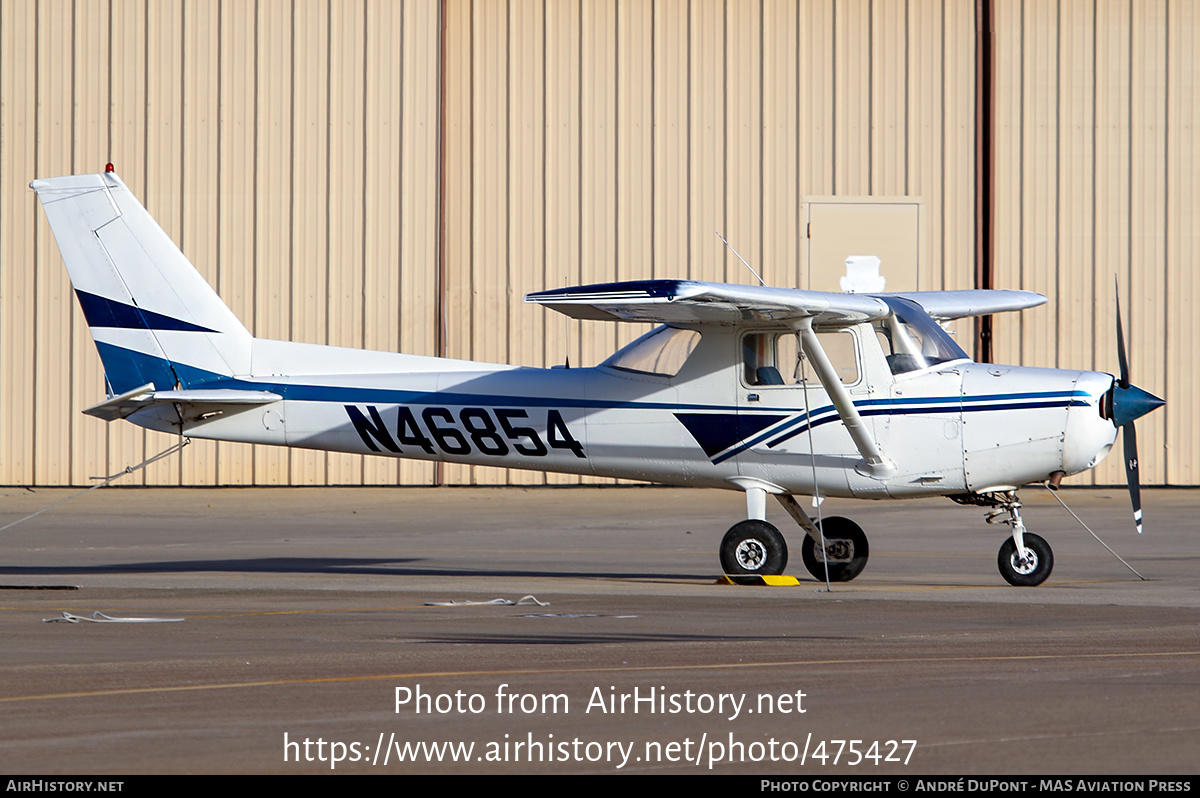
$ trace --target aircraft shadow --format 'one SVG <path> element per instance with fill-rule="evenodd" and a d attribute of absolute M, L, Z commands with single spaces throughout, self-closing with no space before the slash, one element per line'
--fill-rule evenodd
<path fill-rule="evenodd" d="M 0 576 L 57 577 L 91 575 L 218 572 L 231 573 L 281 573 L 343 575 L 500 577 L 522 576 L 531 577 L 634 579 L 687 579 L 710 580 L 715 579 L 715 573 L 694 574 L 657 572 L 578 570 L 565 570 L 494 568 L 416 567 L 421 559 L 268 557 L 264 558 L 138 562 L 79 566 L 0 566 Z"/>
<path fill-rule="evenodd" d="M 423 636 L 424 639 L 432 642 L 454 644 L 507 645 L 574 645 L 587 644 L 676 643 L 721 641 L 725 642 L 783 640 L 790 642 L 799 641 L 845 641 L 862 639 L 849 636 L 788 635 L 774 634 L 747 635 L 665 633 L 657 634 L 638 633 L 620 634 L 600 634 L 567 631 L 556 634 L 537 635 L 517 634 L 504 636 L 492 635 L 469 635 Z"/>

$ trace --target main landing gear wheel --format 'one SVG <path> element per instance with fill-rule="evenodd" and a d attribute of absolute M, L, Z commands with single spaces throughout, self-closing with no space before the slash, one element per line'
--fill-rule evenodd
<path fill-rule="evenodd" d="M 820 527 L 824 534 L 828 567 L 828 578 L 830 582 L 846 582 L 854 579 L 863 571 L 869 556 L 869 547 L 865 533 L 856 523 L 847 518 L 835 516 L 823 519 Z M 818 542 L 806 533 L 802 546 L 803 561 L 809 573 L 823 583 L 826 578 L 826 563 L 818 558 Z"/>
<path fill-rule="evenodd" d="M 1023 536 L 1023 543 L 1028 555 L 1023 562 L 1018 556 L 1015 541 L 1011 537 L 1006 539 L 1000 548 L 998 558 L 998 565 L 1000 573 L 1007 582 L 1015 586 L 1037 586 L 1044 582 L 1052 571 L 1054 562 L 1051 548 L 1045 540 L 1036 534 L 1025 532 Z"/>
<path fill-rule="evenodd" d="M 724 536 L 720 549 L 720 560 L 724 573 L 731 575 L 781 575 L 787 564 L 788 556 L 787 546 L 783 536 L 776 527 L 766 521 L 746 520 L 732 526 Z"/>

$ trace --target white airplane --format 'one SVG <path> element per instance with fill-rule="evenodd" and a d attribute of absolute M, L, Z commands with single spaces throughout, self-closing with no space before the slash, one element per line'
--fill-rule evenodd
<path fill-rule="evenodd" d="M 801 545 L 805 566 L 818 580 L 847 581 L 860 574 L 869 556 L 862 528 L 845 518 L 810 519 L 794 496 L 898 499 L 938 495 L 990 509 L 989 518 L 1012 526 L 997 559 L 1002 576 L 1013 585 L 1038 585 L 1050 574 L 1054 558 L 1047 542 L 1024 529 L 1016 490 L 1024 484 L 1058 481 L 1097 465 L 1124 427 L 1130 486 L 1140 533 L 1133 420 L 1164 402 L 1129 384 L 1123 340 L 1119 340 L 1121 375 L 974 363 L 938 322 L 1037 306 L 1046 298 L 1022 291 L 945 291 L 863 295 L 676 280 L 653 280 L 567 288 L 530 294 L 524 299 L 580 319 L 653 322 L 660 325 L 593 368 L 531 368 L 259 339 L 250 334 L 108 165 L 107 173 L 36 180 L 30 185 L 41 199 L 105 369 L 108 398 L 84 413 L 189 437 L 602 476 L 745 491 L 748 518 L 728 530 L 719 549 L 724 573 L 743 578 L 782 574 L 789 556 L 784 538 L 766 519 L 766 495 L 774 494 L 805 532 Z"/>

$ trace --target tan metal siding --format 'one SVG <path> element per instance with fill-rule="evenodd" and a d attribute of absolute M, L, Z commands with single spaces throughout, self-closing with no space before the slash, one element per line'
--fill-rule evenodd
<path fill-rule="evenodd" d="M 29 484 L 35 481 L 36 445 L 34 431 L 38 422 L 35 331 L 37 323 L 36 299 L 38 294 L 36 232 L 40 228 L 34 203 L 28 202 L 28 176 L 36 172 L 36 116 L 37 83 L 31 78 L 36 75 L 36 7 L 21 0 L 0 1 L 0 470 L 0 480 L 10 484 Z"/>
<path fill-rule="evenodd" d="M 292 17 L 293 49 L 291 68 L 293 115 L 296 122 L 291 127 L 293 181 L 296 187 L 292 194 L 289 208 L 293 220 L 289 242 L 292 253 L 291 288 L 287 304 L 289 312 L 289 339 L 325 344 L 327 323 L 325 298 L 328 286 L 327 231 L 321 224 L 307 224 L 304 220 L 325 218 L 328 213 L 328 128 L 319 121 L 328 118 L 329 85 L 328 2 L 311 2 L 295 6 Z M 325 484 L 328 479 L 326 471 L 327 459 L 324 453 L 296 449 L 290 453 L 290 481 L 294 484 Z"/>
<path fill-rule="evenodd" d="M 329 105 L 327 153 L 325 157 L 328 179 L 328 214 L 323 221 L 328 249 L 328 277 L 323 311 L 327 319 L 324 344 L 361 348 L 364 344 L 364 285 L 365 277 L 364 188 L 367 170 L 363 124 L 366 88 L 362 73 L 366 46 L 366 4 L 362 2 L 336 2 L 330 0 L 328 14 L 329 68 Z M 329 484 L 358 484 L 364 480 L 365 459 L 355 455 L 329 454 L 326 459 Z"/>
<path fill-rule="evenodd" d="M 763 5 L 762 20 L 763 51 L 762 60 L 762 180 L 761 211 L 763 220 L 761 254 L 755 262 L 764 280 L 773 285 L 799 285 L 800 217 L 800 197 L 795 189 L 800 178 L 801 159 L 808 124 L 801 110 L 801 49 L 795 45 L 802 9 L 790 0 L 770 0 Z"/>
<path fill-rule="evenodd" d="M 408 2 L 403 5 L 400 76 L 400 119 L 401 172 L 393 181 L 399 191 L 400 243 L 397 261 L 386 266 L 399 275 L 399 327 L 397 345 L 399 351 L 425 355 L 437 355 L 438 201 L 438 164 L 439 130 L 438 117 L 440 55 L 437 38 L 440 22 L 438 5 L 431 2 Z M 422 462 L 401 461 L 399 479 L 402 484 L 432 484 L 435 466 Z"/>
<path fill-rule="evenodd" d="M 180 162 L 181 185 L 215 186 L 219 176 L 220 144 L 218 122 L 220 111 L 220 70 L 219 6 L 215 3 L 188 3 L 182 7 L 182 61 L 184 65 L 182 92 L 182 135 L 184 156 Z M 212 285 L 218 284 L 220 256 L 216 232 L 219 228 L 219 205 L 216 191 L 200 191 L 184 196 L 180 246 L 189 254 L 197 268 Z M 180 484 L 214 484 L 218 475 L 218 464 L 222 450 L 235 445 L 204 441 L 196 441 L 181 453 Z"/>
<path fill-rule="evenodd" d="M 445 148 L 442 160 L 445 218 L 441 221 L 445 229 L 443 251 L 446 293 L 446 331 L 444 355 L 469 356 L 472 346 L 472 333 L 475 321 L 473 300 L 474 290 L 470 272 L 463 274 L 461 264 L 471 265 L 475 254 L 472 245 L 473 204 L 473 135 L 474 35 L 473 4 L 463 2 L 445 4 L 444 97 L 444 130 Z M 449 484 L 471 484 L 471 472 L 468 467 L 447 463 L 440 469 L 443 481 Z"/>
<path fill-rule="evenodd" d="M 371 349 L 396 351 L 400 345 L 401 307 L 400 280 L 400 241 L 407 232 L 407 219 L 402 215 L 403 155 L 404 131 L 401 94 L 403 87 L 403 6 L 380 0 L 367 0 L 365 11 L 365 63 L 372 66 L 357 80 L 365 79 L 364 108 L 360 133 L 364 140 L 364 196 L 369 198 L 364 205 L 362 305 L 363 309 L 363 347 Z M 395 482 L 399 477 L 399 462 L 383 458 L 364 458 L 363 463 L 363 481 L 370 484 Z"/>
<path fill-rule="evenodd" d="M 220 49 L 219 82 L 220 108 L 218 178 L 216 186 L 208 186 L 219 195 L 219 219 L 217 233 L 219 245 L 219 277 L 216 288 L 224 301 L 251 331 L 255 330 L 254 288 L 256 261 L 254 246 L 256 227 L 255 207 L 256 185 L 254 172 L 257 99 L 255 85 L 257 19 L 254 5 L 246 3 L 225 3 L 220 6 Z M 255 483 L 255 448 L 242 444 L 220 443 L 217 450 L 218 484 L 246 485 Z"/>
<path fill-rule="evenodd" d="M 76 365 L 73 353 L 74 328 L 82 314 L 72 307 L 73 297 L 47 223 L 39 211 L 37 220 L 35 268 L 37 272 L 34 333 L 35 357 L 34 388 L 38 407 L 34 420 L 34 479 L 37 484 L 69 484 L 72 480 L 71 461 L 82 441 L 75 441 L 70 435 L 78 419 L 68 414 Z M 37 41 L 38 95 L 35 132 L 38 174 L 56 174 L 73 169 L 72 155 L 75 148 L 72 125 L 74 49 L 72 3 L 64 1 L 39 5 L 34 29 L 26 32 Z"/>
<path fill-rule="evenodd" d="M 923 288 L 971 286 L 973 252 L 975 3 L 968 0 L 693 0 L 689 2 L 488 0 L 173 2 L 162 0 L 0 0 L 0 484 L 79 484 L 155 453 L 171 438 L 80 416 L 79 410 L 103 396 L 100 366 L 45 223 L 25 185 L 32 177 L 95 170 L 109 160 L 253 332 L 265 336 L 539 365 L 590 365 L 641 331 L 635 327 L 577 322 L 521 304 L 526 291 L 594 281 L 676 276 L 749 282 L 754 279 L 713 234 L 719 230 L 774 285 L 804 284 L 802 202 L 812 196 L 918 197 L 927 216 L 919 279 Z M 1196 106 L 1197 12 L 1187 1 L 998 0 L 995 5 L 996 285 L 1047 292 L 1050 307 L 997 319 L 996 358 L 1026 364 L 1115 369 L 1112 305 L 1116 273 L 1125 305 L 1136 381 L 1171 402 L 1142 426 L 1144 480 L 1196 485 L 1200 446 L 1194 415 L 1200 379 L 1189 358 L 1198 335 Z M 228 444 L 200 443 L 128 480 L 156 484 L 426 484 L 436 478 L 429 464 Z M 575 483 L 582 478 L 446 465 L 445 483 Z M 1094 476 L 1102 484 L 1122 480 L 1115 457 Z"/>
<path fill-rule="evenodd" d="M 1165 253 L 1167 302 L 1163 326 L 1167 362 L 1166 395 L 1179 403 L 1165 418 L 1166 460 L 1165 480 L 1175 484 L 1200 485 L 1200 425 L 1196 409 L 1200 402 L 1200 369 L 1195 367 L 1196 349 L 1200 341 L 1200 232 L 1200 153 L 1196 144 L 1200 137 L 1200 82 L 1196 79 L 1200 64 L 1196 55 L 1200 34 L 1200 11 L 1195 3 L 1178 3 L 1169 5 L 1166 46 L 1167 65 L 1166 176 L 1166 224 Z"/>
<path fill-rule="evenodd" d="M 996 208 L 997 284 L 1036 290 L 1051 298 L 1047 308 L 1000 320 L 996 359 L 1065 368 L 1087 367 L 1116 372 L 1115 292 L 1120 291 L 1134 382 L 1167 400 L 1167 407 L 1138 422 L 1142 481 L 1153 484 L 1196 484 L 1199 452 L 1194 417 L 1200 393 L 1188 353 L 1199 339 L 1194 312 L 1200 292 L 1192 275 L 1199 233 L 1184 220 L 1195 219 L 1198 210 L 1195 120 L 1197 93 L 1192 54 L 1200 43 L 1200 28 L 1193 4 L 1163 0 L 1136 3 L 1074 0 L 1053 4 L 1013 0 L 996 5 L 997 197 Z M 1121 483 L 1124 477 L 1119 453 L 1083 479 L 1102 484 Z"/>
<path fill-rule="evenodd" d="M 581 178 L 580 158 L 581 134 L 580 95 L 581 89 L 581 29 L 582 5 L 578 2 L 544 3 L 546 17 L 543 38 L 544 62 L 542 66 L 545 118 L 544 163 L 544 260 L 540 272 L 544 285 L 573 285 L 582 283 L 580 194 Z M 522 308 L 520 312 L 529 328 L 542 333 L 544 358 L 542 365 L 582 364 L 580 324 L 556 313 L 529 316 L 528 309 Z M 578 484 L 582 478 L 573 475 L 549 474 L 545 478 L 548 484 Z"/>

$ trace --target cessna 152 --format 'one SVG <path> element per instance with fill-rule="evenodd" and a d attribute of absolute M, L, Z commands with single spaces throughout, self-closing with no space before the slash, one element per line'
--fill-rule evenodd
<path fill-rule="evenodd" d="M 108 398 L 83 412 L 108 421 L 122 418 L 144 427 L 191 437 L 594 475 L 745 491 L 749 517 L 726 532 L 719 557 L 727 575 L 779 575 L 788 563 L 785 539 L 766 519 L 766 496 L 773 493 L 806 533 L 801 544 L 805 565 L 816 578 L 846 581 L 861 573 L 869 554 L 863 529 L 846 518 L 809 519 L 794 495 L 895 499 L 937 495 L 986 508 L 1012 528 L 997 558 L 1002 577 L 1014 585 L 1040 585 L 1052 571 L 1053 552 L 1042 538 L 1025 530 L 1016 491 L 1026 483 L 1059 480 L 1097 465 L 1125 427 L 1131 491 L 1140 532 L 1133 420 L 1163 402 L 1130 384 L 1121 340 L 1120 375 L 973 363 L 938 322 L 1037 306 L 1046 300 L 1036 293 L 1003 290 L 844 294 L 680 280 L 654 280 L 567 288 L 530 294 L 524 299 L 580 319 L 654 322 L 660 325 L 593 368 L 539 369 L 253 338 L 108 165 L 106 173 L 34 181 L 105 369 Z"/>

